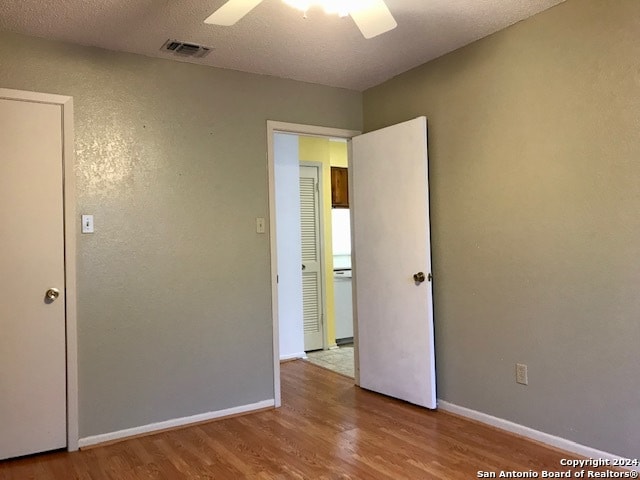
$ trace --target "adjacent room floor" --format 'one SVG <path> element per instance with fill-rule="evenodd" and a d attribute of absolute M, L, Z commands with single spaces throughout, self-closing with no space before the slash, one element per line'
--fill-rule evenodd
<path fill-rule="evenodd" d="M 320 366 L 354 379 L 354 349 L 353 344 L 348 344 L 335 349 L 307 352 L 307 358 L 306 360 L 316 365 Z"/>

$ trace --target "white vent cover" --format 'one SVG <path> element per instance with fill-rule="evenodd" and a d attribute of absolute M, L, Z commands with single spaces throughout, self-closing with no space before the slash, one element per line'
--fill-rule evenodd
<path fill-rule="evenodd" d="M 212 51 L 212 47 L 206 47 L 201 45 L 170 39 L 164 43 L 161 49 L 163 52 L 182 57 L 187 57 L 202 58 L 208 55 Z"/>

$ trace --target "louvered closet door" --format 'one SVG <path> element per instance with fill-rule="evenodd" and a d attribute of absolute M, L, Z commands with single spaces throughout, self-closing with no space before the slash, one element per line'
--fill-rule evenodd
<path fill-rule="evenodd" d="M 304 329 L 304 345 L 305 351 L 323 349 L 322 306 L 322 282 L 320 242 L 320 217 L 318 179 L 318 167 L 301 166 L 300 171 L 301 236 L 302 254 L 303 313 Z"/>

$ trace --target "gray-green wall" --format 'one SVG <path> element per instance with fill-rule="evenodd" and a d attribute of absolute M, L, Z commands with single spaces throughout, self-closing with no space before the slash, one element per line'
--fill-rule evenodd
<path fill-rule="evenodd" d="M 256 235 L 255 217 L 268 217 L 266 119 L 353 129 L 361 129 L 361 93 L 267 77 L 64 44 L 5 33 L 0 35 L 0 87 L 72 95 L 75 103 L 76 160 L 78 213 L 95 214 L 95 235 L 78 235 L 78 294 L 80 437 L 85 437 L 274 398 L 269 244 L 267 235 Z"/>
<path fill-rule="evenodd" d="M 640 4 L 636 0 L 571 0 L 462 49 L 413 70 L 364 93 L 364 124 L 367 131 L 422 115 L 429 117 L 429 132 L 437 369 L 439 398 L 602 450 L 634 458 L 640 457 Z M 515 384 L 515 362 L 529 365 L 529 386 Z"/>

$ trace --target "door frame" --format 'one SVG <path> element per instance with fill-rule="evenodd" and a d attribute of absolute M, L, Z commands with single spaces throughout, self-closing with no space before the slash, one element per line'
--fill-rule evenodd
<path fill-rule="evenodd" d="M 267 148 L 268 188 L 269 236 L 270 250 L 271 292 L 273 335 L 273 345 L 274 399 L 276 408 L 281 407 L 281 389 L 280 370 L 279 337 L 277 263 L 276 214 L 275 197 L 275 170 L 274 133 L 283 133 L 308 136 L 342 138 L 348 140 L 362 133 L 359 131 L 327 127 L 309 125 L 267 120 Z M 354 342 L 356 340 L 354 331 Z"/>
<path fill-rule="evenodd" d="M 63 204 L 65 275 L 65 294 L 66 308 L 65 321 L 66 351 L 66 414 L 67 436 L 67 451 L 78 451 L 79 430 L 78 417 L 78 375 L 77 352 L 77 291 L 76 268 L 76 189 L 74 165 L 75 161 L 74 138 L 73 97 L 68 96 L 24 91 L 0 88 L 0 99 L 55 105 L 61 107 L 63 188 Z"/>
<path fill-rule="evenodd" d="M 319 230 L 319 236 L 318 241 L 319 245 L 320 281 L 320 301 L 322 328 L 322 350 L 327 349 L 327 330 L 326 325 L 327 321 L 326 292 L 325 286 L 326 282 L 325 261 L 324 223 L 324 209 L 323 180 L 322 163 L 315 161 L 299 161 L 299 165 L 316 169 L 318 179 L 317 192 L 318 214 L 319 222 L 318 226 Z"/>

